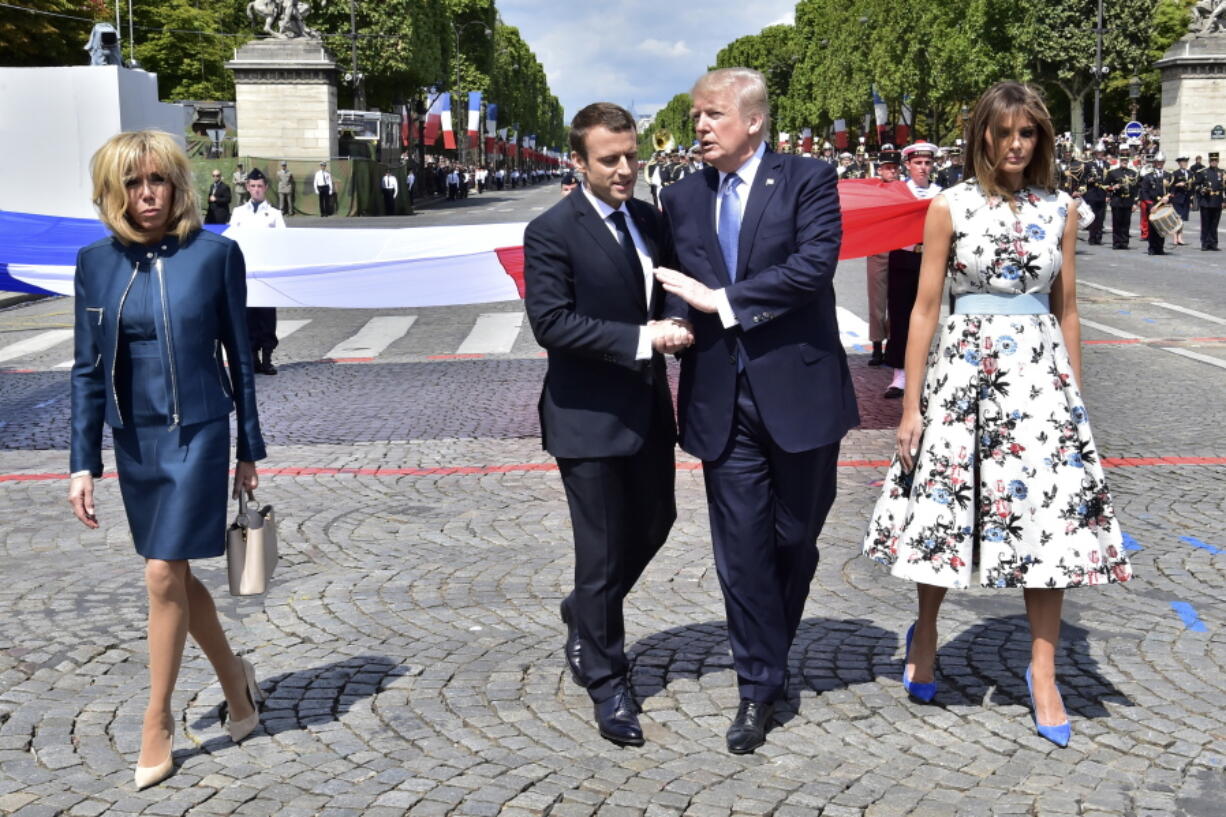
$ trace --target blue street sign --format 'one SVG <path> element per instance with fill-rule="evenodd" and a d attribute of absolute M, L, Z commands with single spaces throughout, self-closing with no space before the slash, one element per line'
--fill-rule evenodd
<path fill-rule="evenodd" d="M 1124 128 L 1124 135 L 1130 139 L 1138 139 L 1142 137 L 1144 130 L 1142 124 L 1136 121 L 1129 121 Z"/>

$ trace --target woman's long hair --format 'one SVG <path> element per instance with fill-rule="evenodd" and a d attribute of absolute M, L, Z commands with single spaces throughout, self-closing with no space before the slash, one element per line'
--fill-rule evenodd
<path fill-rule="evenodd" d="M 1006 151 L 999 149 L 994 157 L 987 141 L 989 131 L 999 145 L 1007 135 L 1003 127 L 1021 115 L 1033 121 L 1037 131 L 1036 145 L 1031 160 L 1023 172 L 1023 185 L 1041 187 L 1052 193 L 1056 188 L 1055 163 L 1055 140 L 1050 114 L 1039 92 L 1031 86 L 1016 82 L 1006 81 L 993 85 L 977 101 L 972 112 L 965 136 L 965 164 L 969 176 L 975 178 L 985 194 L 1012 202 L 1014 191 L 1007 188 L 1000 173 Z"/>
<path fill-rule="evenodd" d="M 142 243 L 147 238 L 127 214 L 126 182 L 138 174 L 147 159 L 151 159 L 155 170 L 171 184 L 173 192 L 166 232 L 177 236 L 181 241 L 200 229 L 202 221 L 189 161 L 185 153 L 168 133 L 153 130 L 120 133 L 110 138 L 91 158 L 91 173 L 93 188 L 93 202 L 104 224 L 124 244 Z"/>

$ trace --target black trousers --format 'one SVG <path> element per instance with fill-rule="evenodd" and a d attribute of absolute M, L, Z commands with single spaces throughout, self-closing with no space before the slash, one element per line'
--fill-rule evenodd
<path fill-rule="evenodd" d="M 448 200 L 455 200 L 459 194 L 459 186 L 454 184 L 448 184 L 447 188 L 448 194 Z"/>
<path fill-rule="evenodd" d="M 1201 248 L 1216 249 L 1218 245 L 1217 233 L 1222 211 L 1222 206 L 1212 207 L 1201 206 L 1200 210 L 1201 218 Z"/>
<path fill-rule="evenodd" d="M 1112 212 L 1112 223 L 1113 249 L 1128 249 L 1130 241 L 1130 229 L 1132 210 L 1132 205 L 1117 206 L 1113 204 L 1111 208 Z"/>
<path fill-rule="evenodd" d="M 278 339 L 276 333 L 276 324 L 277 320 L 275 307 L 248 307 L 246 312 L 250 344 L 255 351 L 266 350 L 270 352 L 278 346 Z"/>
<path fill-rule="evenodd" d="M 910 317 L 917 295 L 922 258 L 922 254 L 906 250 L 894 250 L 889 253 L 887 272 L 887 308 L 889 335 L 885 353 L 885 364 L 896 369 L 905 369 L 905 359 Z"/>
<path fill-rule="evenodd" d="M 666 538 L 676 517 L 674 444 L 667 415 L 672 406 L 658 405 L 648 436 L 639 452 L 627 457 L 557 459 L 567 497 L 574 535 L 575 561 L 574 589 L 566 600 L 583 646 L 584 680 L 590 697 L 598 703 L 612 697 L 627 675 L 629 666 L 625 653 L 623 601 Z"/>
<path fill-rule="evenodd" d="M 1147 238 L 1148 252 L 1151 254 L 1164 254 L 1165 237 L 1160 234 L 1149 215 L 1152 214 L 1155 206 L 1155 202 L 1149 202 L 1146 210 L 1148 223 Z"/>
<path fill-rule="evenodd" d="M 746 373 L 738 375 L 733 432 L 727 448 L 717 461 L 704 461 L 703 468 L 717 572 L 724 598 L 730 643 L 741 698 L 762 702 L 775 701 L 784 691 L 788 659 L 819 558 L 816 541 L 836 494 L 838 443 L 796 453 L 785 452 L 774 443 L 762 421 Z"/>
<path fill-rule="evenodd" d="M 1089 243 L 1093 245 L 1101 245 L 1103 241 L 1103 234 L 1105 226 L 1105 219 L 1107 206 L 1105 200 L 1091 203 L 1089 204 L 1094 215 L 1094 220 L 1088 229 Z"/>
<path fill-rule="evenodd" d="M 319 207 L 321 217 L 326 217 L 332 215 L 332 189 L 329 184 L 324 186 L 320 186 L 317 190 L 319 198 Z"/>
<path fill-rule="evenodd" d="M 384 205 L 385 215 L 396 215 L 396 193 L 392 189 L 382 188 L 382 193 Z"/>

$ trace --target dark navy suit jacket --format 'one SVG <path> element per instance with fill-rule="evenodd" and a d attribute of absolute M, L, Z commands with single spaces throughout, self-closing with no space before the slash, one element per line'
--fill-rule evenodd
<path fill-rule="evenodd" d="M 90 470 L 96 478 L 102 473 L 101 448 L 103 421 L 115 428 L 124 427 L 113 383 L 120 330 L 120 303 L 134 275 L 135 265 L 160 256 L 164 266 L 165 300 L 158 282 L 154 281 L 156 308 L 166 392 L 179 406 L 179 423 L 188 425 L 222 417 L 237 409 L 237 460 L 254 461 L 266 457 L 257 415 L 252 354 L 246 327 L 246 277 L 244 257 L 235 241 L 201 230 L 182 242 L 169 235 L 158 246 L 125 245 L 112 236 L 85 247 L 78 254 L 75 276 L 74 364 L 71 375 L 72 415 L 71 471 Z M 228 373 L 220 355 L 223 346 L 229 363 Z"/>
<path fill-rule="evenodd" d="M 556 457 L 573 458 L 622 457 L 637 453 L 647 438 L 654 412 L 666 413 L 670 436 L 676 434 L 663 357 L 654 352 L 650 360 L 635 360 L 640 327 L 661 312 L 664 294 L 658 282 L 653 282 L 649 304 L 643 275 L 633 271 L 616 239 L 582 191 L 577 189 L 527 225 L 524 238 L 525 272 L 525 307 L 537 342 L 548 351 L 548 368 L 539 407 L 543 447 Z M 627 203 L 632 220 L 657 265 L 670 255 L 657 211 L 650 205 L 634 199 Z"/>
<path fill-rule="evenodd" d="M 838 329 L 833 281 L 842 235 L 836 172 L 829 163 L 767 152 L 761 160 L 745 207 L 739 239 L 737 275 L 734 283 L 725 267 L 717 236 L 715 206 L 720 174 L 711 166 L 660 192 L 667 226 L 679 269 L 713 289 L 724 288 L 738 324 L 726 330 L 717 314 L 700 313 L 673 296 L 668 297 L 664 315 L 686 317 L 694 324 L 695 345 L 682 354 L 678 410 L 681 448 L 705 461 L 719 458 L 731 437 L 737 386 L 738 359 L 743 360 L 755 401 L 771 439 L 786 452 L 806 451 L 835 442 L 859 422 L 853 387 Z"/>

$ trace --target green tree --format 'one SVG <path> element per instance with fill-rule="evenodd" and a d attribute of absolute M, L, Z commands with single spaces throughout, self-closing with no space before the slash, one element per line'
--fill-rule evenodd
<path fill-rule="evenodd" d="M 105 0 L 32 0 L 23 4 L 29 11 L 12 8 L 0 8 L 0 42 L 4 47 L 4 65 L 16 67 L 85 65 L 89 62 L 84 48 L 95 20 L 113 22 L 113 16 L 108 16 L 108 8 Z M 34 13 L 40 11 L 86 18 L 90 21 L 81 21 Z"/>
<path fill-rule="evenodd" d="M 678 146 L 685 146 L 691 144 L 695 135 L 690 113 L 692 99 L 689 93 L 682 93 L 674 96 L 656 115 L 653 128 L 645 135 L 649 139 L 653 138 L 655 132 L 666 131 L 671 134 Z M 647 149 L 654 150 L 654 146 Z"/>
<path fill-rule="evenodd" d="M 245 16 L 243 3 L 233 0 L 203 4 L 197 0 L 158 0 L 134 5 L 133 21 L 139 26 L 135 32 L 137 58 L 142 68 L 158 75 L 159 96 L 166 100 L 203 99 L 225 100 L 234 98 L 233 74 L 223 66 L 233 55 L 233 50 L 251 38 L 250 25 Z"/>

